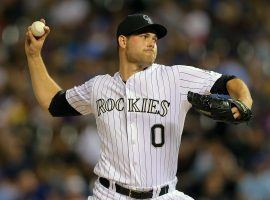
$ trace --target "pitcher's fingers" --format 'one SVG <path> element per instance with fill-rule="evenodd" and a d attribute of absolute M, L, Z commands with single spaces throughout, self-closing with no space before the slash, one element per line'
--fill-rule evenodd
<path fill-rule="evenodd" d="M 32 33 L 32 31 L 30 30 L 28 31 L 28 35 L 30 39 L 30 40 L 32 43 L 37 41 L 36 40 L 36 39 Z"/>
<path fill-rule="evenodd" d="M 28 31 L 26 31 L 25 36 L 25 43 L 28 45 L 30 42 L 29 34 Z"/>
<path fill-rule="evenodd" d="M 44 41 L 50 32 L 50 28 L 47 26 L 44 27 L 45 33 L 43 37 L 42 35 L 42 38 Z"/>
<path fill-rule="evenodd" d="M 26 36 L 27 41 L 28 41 L 30 44 L 31 40 L 30 36 L 32 32 L 30 32 L 32 31 L 28 29 L 25 34 Z"/>
<path fill-rule="evenodd" d="M 50 28 L 47 26 L 45 26 L 44 29 L 46 34 L 49 34 L 50 32 Z"/>
<path fill-rule="evenodd" d="M 233 116 L 235 119 L 239 119 L 240 117 L 240 113 L 238 112 L 236 113 L 234 113 Z"/>
<path fill-rule="evenodd" d="M 232 113 L 236 113 L 238 111 L 237 107 L 232 107 L 231 109 Z"/>
<path fill-rule="evenodd" d="M 46 22 L 44 18 L 41 18 L 40 21 L 44 23 L 45 25 L 46 23 Z"/>
<path fill-rule="evenodd" d="M 38 38 L 38 41 L 40 41 L 44 42 L 46 38 L 50 32 L 50 30 L 48 26 L 45 26 L 44 28 L 45 32 L 46 33 L 42 36 Z"/>
<path fill-rule="evenodd" d="M 238 109 L 236 108 L 238 107 L 235 107 L 231 108 L 231 111 L 235 119 L 239 118 L 240 117 L 240 113 Z"/>
<path fill-rule="evenodd" d="M 32 35 L 31 26 L 28 26 L 27 31 L 29 35 L 30 38 L 30 32 Z"/>

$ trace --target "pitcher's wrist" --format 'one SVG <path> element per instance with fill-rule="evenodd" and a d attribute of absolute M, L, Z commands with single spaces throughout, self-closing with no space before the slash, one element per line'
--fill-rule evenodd
<path fill-rule="evenodd" d="M 38 59 L 42 58 L 41 53 L 38 53 L 34 54 L 27 54 L 27 59 Z"/>

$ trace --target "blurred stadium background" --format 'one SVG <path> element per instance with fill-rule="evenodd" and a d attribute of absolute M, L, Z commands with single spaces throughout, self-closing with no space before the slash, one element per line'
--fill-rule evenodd
<path fill-rule="evenodd" d="M 153 0 L 0 0 L 0 200 L 83 200 L 91 193 L 95 176 L 92 172 L 99 155 L 99 142 L 96 132 L 95 122 L 93 116 L 60 118 L 52 118 L 39 107 L 32 91 L 24 50 L 24 36 L 26 28 L 34 21 L 44 17 L 51 29 L 42 53 L 49 72 L 64 89 L 83 83 L 94 75 L 107 73 L 112 74 L 117 70 L 117 59 L 115 35 L 116 26 L 125 15 L 137 12 L 149 14 L 155 20 L 166 25 L 169 32 L 166 38 L 159 41 L 159 53 L 158 62 L 166 64 L 183 64 L 240 76 L 249 85 L 254 101 L 254 120 L 248 125 L 230 125 L 211 121 L 191 111 L 187 117 L 181 146 L 178 173 L 178 189 L 198 200 L 270 200 L 270 106 L 269 102 L 270 86 L 270 3 L 266 0 Z"/>

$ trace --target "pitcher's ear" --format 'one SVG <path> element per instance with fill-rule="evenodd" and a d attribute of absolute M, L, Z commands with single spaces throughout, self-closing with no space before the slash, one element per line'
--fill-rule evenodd
<path fill-rule="evenodd" d="M 123 35 L 121 35 L 118 37 L 118 41 L 119 47 L 124 48 L 126 47 L 127 39 L 127 37 Z"/>

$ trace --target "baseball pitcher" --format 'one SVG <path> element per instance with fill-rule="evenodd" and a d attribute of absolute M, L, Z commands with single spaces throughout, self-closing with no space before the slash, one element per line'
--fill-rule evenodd
<path fill-rule="evenodd" d="M 53 116 L 72 116 L 93 114 L 95 117 L 99 135 L 102 145 L 100 158 L 94 170 L 98 177 L 96 181 L 92 197 L 88 197 L 89 200 L 99 199 L 104 200 L 152 199 L 157 200 L 192 200 L 192 198 L 175 189 L 177 181 L 176 177 L 178 154 L 186 114 L 192 106 L 200 112 L 216 120 L 238 123 L 249 121 L 252 115 L 251 111 L 252 99 L 249 90 L 244 82 L 237 77 L 199 69 L 194 67 L 182 65 L 167 66 L 155 63 L 157 52 L 157 41 L 167 35 L 167 29 L 162 25 L 153 22 L 149 16 L 142 14 L 133 14 L 126 17 L 118 26 L 116 34 L 119 59 L 119 71 L 112 76 L 107 74 L 97 76 L 78 86 L 65 90 L 60 87 L 50 76 L 47 71 L 41 55 L 41 50 L 44 42 L 50 31 L 49 27 L 45 26 L 45 34 L 38 39 L 33 36 L 30 27 L 26 32 L 25 48 L 34 92 L 39 104 Z M 214 96 L 210 94 L 225 94 L 228 98 Z"/>

